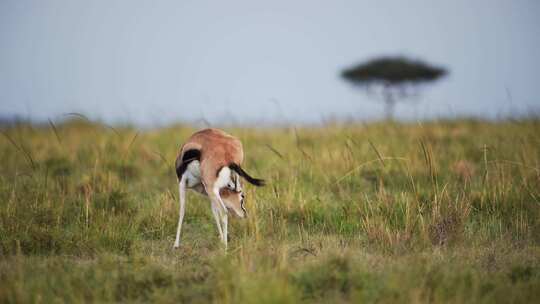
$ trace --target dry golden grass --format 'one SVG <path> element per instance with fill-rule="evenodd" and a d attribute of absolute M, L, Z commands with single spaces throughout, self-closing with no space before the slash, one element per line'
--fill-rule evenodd
<path fill-rule="evenodd" d="M 495 123 L 469 120 L 435 122 L 420 124 L 376 123 L 361 125 L 330 125 L 314 128 L 226 129 L 243 140 L 247 158 L 244 167 L 255 176 L 266 177 L 268 187 L 247 190 L 249 219 L 229 221 L 231 238 L 228 253 L 220 246 L 207 200 L 189 193 L 181 249 L 172 250 L 178 207 L 173 163 L 178 148 L 194 129 L 182 125 L 139 132 L 129 127 L 112 128 L 82 121 L 36 126 L 23 124 L 3 129 L 0 145 L 0 302 L 216 302 L 220 303 L 373 302 L 433 303 L 444 302 L 537 302 L 540 298 L 540 163 L 540 121 L 533 119 Z"/>

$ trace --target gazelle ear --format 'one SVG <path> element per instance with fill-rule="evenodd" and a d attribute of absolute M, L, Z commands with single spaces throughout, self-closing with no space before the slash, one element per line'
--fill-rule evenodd
<path fill-rule="evenodd" d="M 227 188 L 231 190 L 231 191 L 238 192 L 242 191 L 242 187 L 240 182 L 240 178 L 237 173 L 231 171 L 230 178 L 227 184 Z"/>

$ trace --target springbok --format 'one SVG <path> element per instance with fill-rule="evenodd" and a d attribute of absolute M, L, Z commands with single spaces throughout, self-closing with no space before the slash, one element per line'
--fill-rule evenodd
<path fill-rule="evenodd" d="M 257 186 L 264 186 L 264 180 L 253 178 L 241 168 L 244 155 L 241 141 L 219 129 L 204 129 L 193 134 L 181 148 L 176 160 L 176 172 L 179 184 L 179 198 L 180 204 L 178 225 L 174 248 L 179 248 L 181 229 L 185 211 L 185 199 L 186 187 L 210 198 L 211 207 L 217 226 L 220 238 L 227 248 L 227 240 L 228 210 L 232 210 L 239 218 L 245 218 L 247 214 L 244 204 L 244 195 L 239 177 L 245 178 L 250 183 Z"/>

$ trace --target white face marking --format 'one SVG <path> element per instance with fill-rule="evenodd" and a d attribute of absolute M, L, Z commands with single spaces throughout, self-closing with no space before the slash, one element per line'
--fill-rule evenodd
<path fill-rule="evenodd" d="M 231 180 L 231 170 L 227 167 L 223 167 L 219 172 L 218 176 L 213 186 L 219 189 L 223 188 L 227 186 Z"/>

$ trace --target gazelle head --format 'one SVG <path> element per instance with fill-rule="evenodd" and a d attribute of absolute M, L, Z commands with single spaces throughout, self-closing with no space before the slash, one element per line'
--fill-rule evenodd
<path fill-rule="evenodd" d="M 247 217 L 247 212 L 244 205 L 244 194 L 242 190 L 238 191 L 233 190 L 229 188 L 222 188 L 220 191 L 220 195 L 225 205 L 229 210 L 233 210 L 236 216 L 243 218 Z"/>

